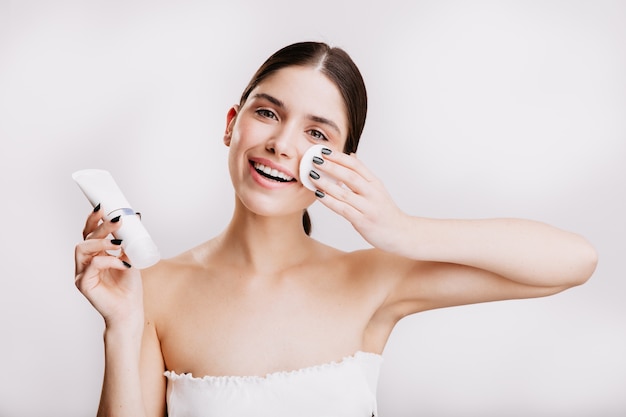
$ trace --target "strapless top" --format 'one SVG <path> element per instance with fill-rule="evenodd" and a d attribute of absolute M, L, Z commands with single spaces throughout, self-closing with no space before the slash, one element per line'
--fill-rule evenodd
<path fill-rule="evenodd" d="M 382 357 L 378 354 L 359 351 L 353 355 L 336 362 L 313 366 L 293 371 L 277 372 L 262 376 L 215 376 L 195 377 L 190 373 L 178 374 L 172 371 L 166 371 L 164 375 L 168 378 L 166 398 L 169 417 L 338 417 L 368 417 L 377 416 L 376 390 Z"/>

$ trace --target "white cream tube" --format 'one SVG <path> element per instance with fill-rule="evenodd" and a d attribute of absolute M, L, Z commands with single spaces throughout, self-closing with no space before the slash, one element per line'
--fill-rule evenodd
<path fill-rule="evenodd" d="M 105 219 L 110 220 L 118 216 L 122 216 L 122 226 L 114 233 L 114 237 L 122 240 L 122 248 L 134 268 L 143 269 L 153 265 L 160 260 L 160 254 L 158 249 L 139 218 L 132 208 L 109 172 L 104 170 L 94 169 L 85 169 L 73 173 L 72 177 L 94 208 L 99 203 Z"/>

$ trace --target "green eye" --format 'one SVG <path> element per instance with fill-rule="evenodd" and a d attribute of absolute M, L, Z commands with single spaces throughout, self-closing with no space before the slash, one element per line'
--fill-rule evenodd
<path fill-rule="evenodd" d="M 318 140 L 322 140 L 327 141 L 328 139 L 324 134 L 317 130 L 313 129 L 314 130 L 310 130 L 309 132 L 311 136 Z"/>
<path fill-rule="evenodd" d="M 261 116 L 264 117 L 277 120 L 277 117 L 273 111 L 266 109 L 259 109 L 255 111 L 257 112 L 256 113 Z"/>

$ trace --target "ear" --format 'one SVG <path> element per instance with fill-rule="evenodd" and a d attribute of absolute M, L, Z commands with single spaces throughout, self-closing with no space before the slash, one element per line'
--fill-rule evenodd
<path fill-rule="evenodd" d="M 224 138 L 223 138 L 225 146 L 230 146 L 231 140 L 232 131 L 235 123 L 236 117 L 239 111 L 239 105 L 233 105 L 229 110 L 227 114 L 226 123 L 226 128 L 224 134 Z"/>

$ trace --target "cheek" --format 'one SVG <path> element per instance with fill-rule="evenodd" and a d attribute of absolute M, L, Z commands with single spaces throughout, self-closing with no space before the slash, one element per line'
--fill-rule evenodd
<path fill-rule="evenodd" d="M 312 204 L 316 202 L 317 198 L 313 192 L 306 188 L 302 187 L 302 195 L 299 200 L 304 207 L 305 208 L 309 208 Z"/>
<path fill-rule="evenodd" d="M 229 158 L 230 163 L 233 163 L 237 158 L 241 157 L 244 152 L 251 146 L 249 142 L 250 140 L 250 135 L 246 134 L 246 132 L 241 130 L 237 128 L 232 131 L 230 138 L 230 142 L 228 146 Z"/>
<path fill-rule="evenodd" d="M 249 136 L 253 135 L 261 129 L 263 128 L 263 124 L 253 118 L 252 116 L 246 114 L 238 119 L 233 128 L 233 134 L 237 134 L 240 138 L 240 139 L 244 139 Z"/>
<path fill-rule="evenodd" d="M 231 178 L 233 180 L 237 179 L 237 181 L 241 178 L 243 170 L 247 167 L 247 162 L 244 157 L 245 153 L 239 136 L 234 132 L 233 132 L 229 148 L 228 149 L 228 167 Z M 246 163 L 244 167 L 244 162 Z"/>

